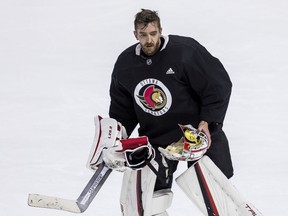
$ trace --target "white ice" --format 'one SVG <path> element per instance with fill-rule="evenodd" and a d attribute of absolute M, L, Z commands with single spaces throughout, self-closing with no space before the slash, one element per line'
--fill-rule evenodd
<path fill-rule="evenodd" d="M 28 193 L 38 193 L 72 199 L 76 199 L 92 174 L 85 166 L 94 134 L 93 116 L 100 114 L 107 117 L 109 102 L 109 86 L 111 72 L 115 61 L 120 52 L 137 41 L 132 34 L 134 14 L 142 8 L 158 10 L 162 20 L 163 34 L 176 34 L 190 36 L 202 43 L 211 53 L 219 58 L 225 66 L 234 84 L 232 97 L 225 123 L 225 130 L 229 139 L 236 174 L 231 180 L 241 193 L 256 206 L 265 216 L 288 215 L 288 162 L 287 149 L 288 119 L 287 115 L 288 105 L 288 60 L 287 56 L 288 44 L 288 2 L 284 0 L 263 0 L 209 1 L 183 0 L 179 1 L 167 0 L 108 0 L 104 1 L 88 0 L 0 0 L 0 174 L 0 216 L 69 216 L 73 213 L 27 207 Z M 91 205 L 82 216 L 111 216 L 120 215 L 119 196 L 122 174 L 113 172 Z M 187 215 L 200 216 L 201 214 L 175 183 L 173 189 L 175 197 L 172 206 L 169 210 L 170 216 Z M 176 177 L 187 168 L 183 162 L 175 175 Z"/>

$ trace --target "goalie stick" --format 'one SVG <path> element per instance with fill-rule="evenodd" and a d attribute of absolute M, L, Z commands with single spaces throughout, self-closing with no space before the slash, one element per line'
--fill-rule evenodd
<path fill-rule="evenodd" d="M 88 183 L 83 190 L 79 197 L 75 200 L 71 200 L 65 199 L 49 196 L 37 194 L 29 194 L 28 201 L 28 205 L 32 207 L 48 208 L 68 211 L 74 213 L 81 213 L 85 211 L 89 206 L 100 189 L 112 171 L 112 169 L 108 168 L 103 161 Z"/>

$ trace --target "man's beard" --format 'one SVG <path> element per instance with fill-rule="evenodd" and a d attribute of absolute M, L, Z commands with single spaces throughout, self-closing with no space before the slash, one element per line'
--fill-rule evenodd
<path fill-rule="evenodd" d="M 142 45 L 142 50 L 147 56 L 151 56 L 155 54 L 158 50 L 160 46 L 160 41 L 159 39 L 155 45 L 152 43 L 148 44 L 150 43 L 146 43 L 143 47 Z"/>

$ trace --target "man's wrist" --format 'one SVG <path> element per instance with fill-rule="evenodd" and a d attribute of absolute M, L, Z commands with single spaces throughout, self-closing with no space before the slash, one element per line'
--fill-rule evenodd
<path fill-rule="evenodd" d="M 201 124 L 205 124 L 209 125 L 209 123 L 207 121 L 203 120 L 201 120 L 199 124 L 200 125 Z"/>

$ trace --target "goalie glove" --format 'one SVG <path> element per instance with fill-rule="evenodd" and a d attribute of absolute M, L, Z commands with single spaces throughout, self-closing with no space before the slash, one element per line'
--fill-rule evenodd
<path fill-rule="evenodd" d="M 121 125 L 121 123 L 116 121 L 115 119 L 109 118 L 102 118 L 101 116 L 97 116 L 94 120 L 95 124 L 95 135 L 93 143 L 90 152 L 87 163 L 87 168 L 94 170 L 97 170 L 99 165 L 103 162 L 103 151 L 108 148 L 115 145 L 117 141 L 123 138 L 127 138 L 125 127 Z"/>
<path fill-rule="evenodd" d="M 114 169 L 120 171 L 124 171 L 128 168 L 135 170 L 141 169 L 149 163 L 155 156 L 155 150 L 153 149 L 146 136 L 142 137 L 118 140 L 115 146 L 103 150 L 103 159 L 106 164 L 109 168 Z"/>
<path fill-rule="evenodd" d="M 175 143 L 173 143 L 165 148 L 165 149 L 160 147 L 158 148 L 161 153 L 167 158 L 171 160 L 188 161 L 194 161 L 200 159 L 206 152 L 209 146 L 207 137 L 204 133 L 199 131 L 196 129 L 191 125 L 181 125 L 179 124 L 184 136 L 178 141 Z"/>

